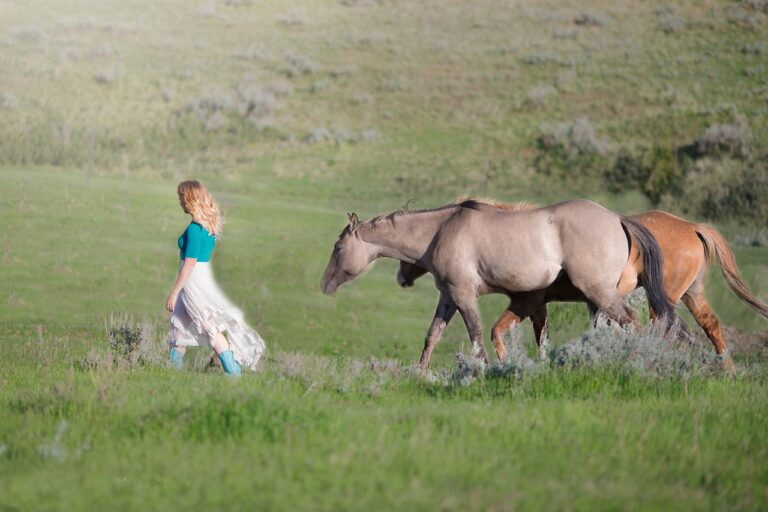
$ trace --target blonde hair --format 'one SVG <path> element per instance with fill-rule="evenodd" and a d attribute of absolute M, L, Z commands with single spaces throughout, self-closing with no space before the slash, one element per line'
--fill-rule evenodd
<path fill-rule="evenodd" d="M 206 188 L 199 182 L 195 180 L 189 180 L 179 183 L 177 190 L 180 202 L 186 213 L 191 214 L 194 221 L 199 223 L 209 231 L 213 235 L 217 237 L 221 235 L 223 221 L 217 205 L 213 198 Z"/>

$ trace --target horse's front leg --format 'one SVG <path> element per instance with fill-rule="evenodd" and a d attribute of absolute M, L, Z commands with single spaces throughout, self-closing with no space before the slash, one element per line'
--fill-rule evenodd
<path fill-rule="evenodd" d="M 439 341 L 444 331 L 457 309 L 453 301 L 446 294 L 441 294 L 435 313 L 434 317 L 427 334 L 423 351 L 420 360 L 420 365 L 423 371 L 428 369 L 432 353 L 436 345 Z"/>
<path fill-rule="evenodd" d="M 473 296 L 463 300 L 454 300 L 467 328 L 468 333 L 473 346 L 472 352 L 473 356 L 483 361 L 487 365 L 489 361 L 483 345 L 482 325 L 478 307 L 477 298 Z"/>

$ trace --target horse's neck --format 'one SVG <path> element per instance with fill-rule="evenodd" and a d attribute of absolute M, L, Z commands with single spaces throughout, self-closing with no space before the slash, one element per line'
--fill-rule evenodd
<path fill-rule="evenodd" d="M 414 263 L 424 255 L 442 223 L 455 213 L 455 208 L 450 207 L 445 209 L 403 214 L 396 214 L 391 221 L 387 219 L 379 220 L 376 225 L 370 224 L 362 235 L 365 241 L 378 247 L 377 257 L 388 257 L 411 263 Z"/>

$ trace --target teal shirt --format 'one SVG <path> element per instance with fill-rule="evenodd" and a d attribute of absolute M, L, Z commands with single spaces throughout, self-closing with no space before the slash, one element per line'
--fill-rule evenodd
<path fill-rule="evenodd" d="M 198 223 L 193 221 L 179 238 L 178 243 L 180 251 L 180 259 L 191 258 L 196 258 L 198 262 L 209 262 L 215 246 L 215 236 L 211 235 L 203 226 Z"/>

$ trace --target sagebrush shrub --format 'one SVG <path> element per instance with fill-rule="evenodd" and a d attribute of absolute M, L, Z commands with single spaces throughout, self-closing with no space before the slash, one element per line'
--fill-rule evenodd
<path fill-rule="evenodd" d="M 712 124 L 693 143 L 676 148 L 658 146 L 633 148 L 620 148 L 611 164 L 601 169 L 593 165 L 591 173 L 602 173 L 602 178 L 610 191 L 616 193 L 632 190 L 641 191 L 657 206 L 712 220 L 736 220 L 742 222 L 756 221 L 764 223 L 768 220 L 768 154 L 755 147 L 751 129 L 743 117 L 735 116 L 737 120 L 731 123 Z M 561 147 L 552 142 L 551 147 Z"/>
<path fill-rule="evenodd" d="M 742 2 L 738 5 L 732 6 L 726 10 L 726 16 L 729 22 L 737 26 L 755 30 L 759 30 L 765 21 L 766 15 L 766 11 L 763 3 L 759 0 L 751 2 Z"/>
<path fill-rule="evenodd" d="M 539 147 L 546 152 L 558 153 L 572 159 L 581 155 L 605 155 L 608 149 L 608 142 L 598 137 L 596 131 L 588 118 L 581 118 L 575 121 L 559 123 L 552 125 L 545 125 L 541 127 L 538 139 Z"/>
<path fill-rule="evenodd" d="M 552 99 L 557 97 L 559 93 L 557 89 L 553 86 L 548 84 L 542 84 L 528 91 L 522 105 L 525 107 L 531 107 L 544 106 Z"/>
<path fill-rule="evenodd" d="M 17 98 L 13 94 L 7 93 L 2 94 L 2 101 L 0 102 L 2 109 L 7 110 L 15 110 L 19 106 L 19 102 Z"/>
<path fill-rule="evenodd" d="M 553 366 L 571 369 L 605 367 L 625 367 L 651 377 L 678 377 L 687 375 L 712 365 L 716 357 L 711 347 L 696 343 L 673 341 L 674 336 L 665 336 L 663 329 L 655 325 L 649 325 L 636 330 L 632 325 L 622 328 L 610 325 L 604 318 L 598 320 L 598 326 L 582 337 L 568 342 L 551 350 L 549 357 Z"/>
<path fill-rule="evenodd" d="M 549 51 L 539 50 L 524 56 L 520 59 L 522 63 L 529 65 L 545 65 L 549 64 L 558 66 L 569 67 L 574 65 L 573 61 L 555 52 Z"/>
<path fill-rule="evenodd" d="M 602 26 L 608 23 L 610 19 L 607 15 L 599 12 L 584 12 L 575 18 L 574 23 L 581 26 Z"/>
<path fill-rule="evenodd" d="M 108 347 L 108 353 L 95 348 L 81 361 L 80 365 L 85 368 L 111 367 L 115 365 L 140 366 L 160 366 L 165 364 L 167 360 L 167 345 L 162 338 L 157 335 L 159 330 L 157 325 L 149 320 L 136 321 L 132 317 L 124 315 L 110 317 L 107 321 L 106 332 Z"/>
<path fill-rule="evenodd" d="M 358 132 L 342 127 L 336 127 L 329 129 L 322 127 L 314 127 L 302 140 L 307 144 L 314 144 L 324 142 L 331 142 L 337 144 L 357 144 L 375 141 L 379 136 L 378 131 L 371 129 L 366 129 Z"/>
<path fill-rule="evenodd" d="M 762 227 L 751 227 L 740 231 L 730 237 L 730 243 L 735 246 L 758 247 L 768 247 L 768 228 Z"/>
<path fill-rule="evenodd" d="M 669 34 L 682 30 L 688 25 L 684 18 L 671 14 L 663 14 L 659 19 L 659 23 L 655 26 L 664 33 Z"/>
<path fill-rule="evenodd" d="M 740 4 L 745 7 L 759 12 L 768 13 L 768 0 L 739 0 Z"/>
<path fill-rule="evenodd" d="M 222 89 L 210 90 L 191 100 L 186 105 L 179 113 L 192 114 L 197 118 L 205 131 L 214 131 L 219 130 L 229 125 L 232 119 L 240 119 L 257 126 L 264 124 L 268 118 L 278 110 L 280 106 L 278 97 L 288 95 L 293 91 L 290 87 L 280 83 L 265 87 L 251 80 L 246 80 L 234 85 L 229 89 Z"/>
<path fill-rule="evenodd" d="M 696 148 L 700 156 L 713 156 L 725 154 L 738 157 L 744 157 L 748 155 L 750 151 L 752 139 L 752 133 L 745 119 L 742 118 L 733 123 L 725 124 L 716 124 L 710 125 L 704 133 L 696 141 Z"/>
<path fill-rule="evenodd" d="M 684 169 L 675 151 L 669 148 L 659 147 L 630 149 L 622 147 L 619 151 L 613 164 L 604 170 L 604 177 L 609 190 L 616 193 L 634 189 L 642 192 L 656 204 L 663 195 L 678 188 L 684 178 Z"/>
<path fill-rule="evenodd" d="M 298 77 L 316 73 L 320 70 L 320 66 L 316 62 L 305 56 L 301 55 L 290 55 L 285 58 L 287 63 L 286 74 L 291 78 Z"/>
<path fill-rule="evenodd" d="M 745 160 L 727 157 L 715 158 L 704 158 L 693 162 L 686 174 L 684 183 L 670 201 L 682 205 L 684 210 L 708 219 L 731 219 L 746 222 L 758 222 L 761 226 L 768 222 L 768 154 L 749 158 Z"/>

